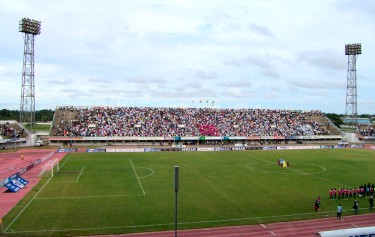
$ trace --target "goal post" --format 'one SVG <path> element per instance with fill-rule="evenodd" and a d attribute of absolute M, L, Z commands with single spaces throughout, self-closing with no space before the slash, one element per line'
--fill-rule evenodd
<path fill-rule="evenodd" d="M 52 159 L 54 160 L 49 160 L 46 164 L 41 167 L 41 170 L 38 176 L 38 177 L 42 177 L 45 173 L 46 174 L 50 173 L 51 178 L 52 177 L 57 173 L 60 168 L 59 164 L 59 160 L 57 159 Z"/>

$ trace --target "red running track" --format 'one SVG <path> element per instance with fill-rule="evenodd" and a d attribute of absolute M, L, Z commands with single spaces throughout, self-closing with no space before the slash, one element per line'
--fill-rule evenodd
<path fill-rule="evenodd" d="M 244 237 L 298 237 L 312 236 L 317 232 L 330 230 L 361 227 L 375 226 L 375 214 L 371 214 L 355 215 L 344 217 L 340 220 L 333 217 L 319 219 L 287 222 L 272 223 L 268 224 L 249 225 L 241 226 L 199 229 L 183 230 L 178 231 L 178 236 L 181 237 Z M 174 231 L 163 231 L 161 232 L 137 233 L 133 234 L 115 235 L 103 235 L 103 237 L 170 237 L 174 236 Z"/>
<path fill-rule="evenodd" d="M 31 163 L 55 150 L 47 149 L 22 149 L 15 152 L 4 153 L 0 153 L 0 180 L 7 178 L 17 172 L 22 168 L 24 168 Z M 37 177 L 40 172 L 43 163 L 42 163 L 26 172 L 22 177 L 29 181 L 29 184 L 19 191 L 17 193 L 5 192 L 8 189 L 5 187 L 0 187 L 0 219 L 4 217 L 30 190 L 39 182 L 40 178 Z M 49 159 L 57 159 L 61 160 L 67 153 L 56 153 Z M 21 159 L 21 154 L 24 154 L 24 160 Z"/>

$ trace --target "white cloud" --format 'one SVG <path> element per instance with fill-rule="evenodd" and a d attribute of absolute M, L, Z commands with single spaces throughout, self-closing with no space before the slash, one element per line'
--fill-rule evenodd
<path fill-rule="evenodd" d="M 1 84 L 7 88 L 2 94 L 6 99 L 0 100 L 0 107 L 14 109 L 19 108 L 22 67 L 23 43 L 22 34 L 18 32 L 18 22 L 23 16 L 42 21 L 42 33 L 35 38 L 35 72 L 37 109 L 44 105 L 51 109 L 60 104 L 89 105 L 106 104 L 120 106 L 132 105 L 145 106 L 198 106 L 191 101 L 206 100 L 215 100 L 215 107 L 250 107 L 263 106 L 268 108 L 315 109 L 318 105 L 322 111 L 343 113 L 345 104 L 347 58 L 343 51 L 345 43 L 360 42 L 363 46 L 363 54 L 359 56 L 357 63 L 358 83 L 358 112 L 375 113 L 372 77 L 374 73 L 372 56 L 375 52 L 373 33 L 375 22 L 373 1 L 335 0 L 319 0 L 312 2 L 307 0 L 229 1 L 203 1 L 141 0 L 94 2 L 90 0 L 54 2 L 45 0 L 27 1 L 10 1 L 0 0 L 0 19 L 4 23 L 0 30 L 0 76 Z M 326 102 L 317 104 L 313 100 Z"/>
<path fill-rule="evenodd" d="M 266 38 L 270 38 L 272 39 L 276 37 L 274 33 L 269 29 L 265 26 L 256 24 L 256 23 L 253 22 L 249 24 L 249 29 L 256 34 Z"/>
<path fill-rule="evenodd" d="M 328 49 L 323 49 L 325 50 L 321 50 L 313 51 L 311 50 L 305 51 L 299 54 L 297 58 L 298 61 L 307 63 L 317 67 L 325 69 L 326 68 L 337 71 L 344 71 L 346 66 L 346 62 L 344 61 L 341 53 Z"/>

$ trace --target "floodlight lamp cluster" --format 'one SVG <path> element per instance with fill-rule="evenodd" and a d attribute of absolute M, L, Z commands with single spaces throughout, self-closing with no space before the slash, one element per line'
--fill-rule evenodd
<path fill-rule="evenodd" d="M 19 23 L 19 32 L 27 33 L 30 34 L 35 35 L 39 35 L 41 32 L 41 22 L 36 20 L 34 20 L 27 18 L 22 18 Z"/>
<path fill-rule="evenodd" d="M 361 54 L 361 44 L 359 43 L 354 43 L 350 44 L 346 44 L 345 47 L 345 55 L 354 55 Z"/>

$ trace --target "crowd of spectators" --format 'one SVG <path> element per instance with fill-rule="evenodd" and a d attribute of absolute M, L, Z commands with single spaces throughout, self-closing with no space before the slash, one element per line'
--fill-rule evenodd
<path fill-rule="evenodd" d="M 8 121 L 7 123 L 2 124 L 0 127 L 0 135 L 6 137 L 11 138 L 20 137 L 20 134 L 23 134 L 24 130 L 23 128 L 21 131 L 17 131 L 16 129 L 9 125 Z"/>
<path fill-rule="evenodd" d="M 205 108 L 163 108 L 141 107 L 97 107 L 85 108 L 63 107 L 59 109 L 64 117 L 64 111 L 74 113 L 73 117 L 62 119 L 60 123 L 54 125 L 55 135 L 72 136 L 104 137 L 111 136 L 169 137 L 180 136 L 271 136 L 312 135 L 325 135 L 329 134 L 319 122 L 309 119 L 310 116 L 321 116 L 321 111 L 313 111 L 305 112 L 286 110 L 254 109 L 227 109 Z"/>
<path fill-rule="evenodd" d="M 365 129 L 362 128 L 360 131 L 361 135 L 364 136 L 371 136 L 369 137 L 375 136 L 375 131 L 373 126 L 370 126 Z"/>

